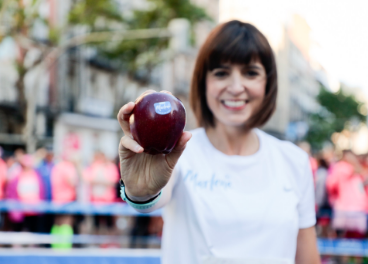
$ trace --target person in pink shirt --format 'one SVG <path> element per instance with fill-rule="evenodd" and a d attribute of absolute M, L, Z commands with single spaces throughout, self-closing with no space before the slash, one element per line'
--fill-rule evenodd
<path fill-rule="evenodd" d="M 7 166 L 5 162 L 5 161 L 2 160 L 0 156 L 0 200 L 4 199 L 5 197 L 5 187 L 7 179 Z"/>
<path fill-rule="evenodd" d="M 114 163 L 110 162 L 102 152 L 96 152 L 92 163 L 84 172 L 84 178 L 90 186 L 90 201 L 96 203 L 113 203 L 116 199 L 116 193 L 115 186 L 119 179 L 119 175 L 117 166 Z"/>
<path fill-rule="evenodd" d="M 7 199 L 16 200 L 25 203 L 36 204 L 44 200 L 44 196 L 45 192 L 42 180 L 35 170 L 33 168 L 33 161 L 31 155 L 23 155 L 20 159 L 21 170 L 18 175 L 11 179 L 7 185 L 6 191 L 6 195 Z M 14 230 L 19 231 L 26 230 L 32 232 L 39 232 L 41 229 L 39 218 L 39 214 L 35 212 L 24 212 L 22 213 L 14 211 L 11 211 L 9 215 L 11 220 L 14 224 Z"/>
<path fill-rule="evenodd" d="M 365 233 L 367 230 L 366 213 L 367 203 L 367 196 L 364 185 L 364 180 L 362 174 L 361 166 L 356 156 L 350 151 L 344 151 L 342 160 L 336 163 L 331 171 L 326 183 L 328 193 L 334 197 L 332 206 L 334 211 L 332 225 L 337 230 L 342 231 L 341 233 L 343 237 L 352 238 L 363 238 Z"/>
<path fill-rule="evenodd" d="M 72 154 L 64 153 L 61 161 L 54 166 L 51 172 L 51 179 L 52 199 L 53 203 L 63 204 L 72 202 L 76 201 L 77 197 L 78 172 L 75 165 L 72 160 Z M 74 216 L 67 214 L 60 215 L 56 215 L 54 224 L 50 231 L 54 235 L 61 235 L 66 230 L 70 237 L 74 234 L 73 233 Z M 69 242 L 64 245 L 68 248 L 73 245 Z M 52 247 L 59 247 L 58 243 L 54 243 Z"/>
<path fill-rule="evenodd" d="M 3 153 L 2 150 L 1 146 L 0 148 L 0 200 L 6 199 L 5 198 L 5 188 L 7 180 L 7 166 L 4 160 L 1 159 Z M 5 212 L 0 212 L 0 218 L 1 220 L 4 219 L 5 221 L 0 221 L 0 230 L 4 230 L 3 229 L 5 225 L 3 224 L 6 223 L 7 215 Z"/>
<path fill-rule="evenodd" d="M 70 160 L 64 159 L 56 164 L 52 170 L 51 175 L 52 201 L 56 203 L 67 203 L 75 201 L 77 196 L 76 190 L 76 186 L 78 181 L 78 174 L 74 164 Z"/>
<path fill-rule="evenodd" d="M 109 161 L 103 153 L 99 151 L 95 153 L 93 163 L 87 168 L 86 168 L 83 174 L 85 181 L 89 184 L 90 201 L 93 203 L 112 203 L 116 201 L 116 185 L 120 178 L 117 166 L 113 162 Z M 100 229 L 101 222 L 110 229 L 113 227 L 113 220 L 112 216 L 94 216 L 95 225 L 96 229 Z"/>

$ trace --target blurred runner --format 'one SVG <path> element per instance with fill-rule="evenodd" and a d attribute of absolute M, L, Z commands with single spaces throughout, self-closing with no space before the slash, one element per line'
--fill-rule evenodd
<path fill-rule="evenodd" d="M 51 203 L 52 199 L 52 195 L 51 176 L 52 169 L 54 168 L 54 155 L 51 149 L 45 149 L 46 152 L 44 157 L 39 163 L 36 169 L 36 170 L 41 177 L 42 180 L 45 187 L 45 200 Z M 42 216 L 41 219 L 42 223 L 42 229 L 43 233 L 50 233 L 53 223 L 54 218 L 54 214 L 45 212 Z"/>
<path fill-rule="evenodd" d="M 0 148 L 0 200 L 4 199 L 5 197 L 5 187 L 7 179 L 7 166 L 5 162 L 2 158 L 2 156 L 3 152 L 1 146 Z"/>
<path fill-rule="evenodd" d="M 363 238 L 367 229 L 366 214 L 367 202 L 364 184 L 364 180 L 361 174 L 361 166 L 356 156 L 350 151 L 344 151 L 342 160 L 336 163 L 330 175 L 327 180 L 327 186 L 329 193 L 335 197 L 334 203 L 332 204 L 334 212 L 333 217 L 333 227 L 340 231 L 342 237 L 351 238 Z"/>
<path fill-rule="evenodd" d="M 29 203 L 33 204 L 41 202 L 45 196 L 45 192 L 42 180 L 35 170 L 33 168 L 33 160 L 31 155 L 22 155 L 20 158 L 21 169 L 19 174 L 10 180 L 7 186 L 7 199 L 17 200 L 23 203 Z M 39 214 L 35 212 L 24 212 L 10 211 L 9 214 L 11 220 L 14 224 L 14 230 L 17 231 L 42 232 L 42 225 Z"/>
<path fill-rule="evenodd" d="M 78 179 L 78 175 L 77 170 L 73 162 L 73 155 L 69 154 L 66 152 L 63 156 L 61 161 L 54 166 L 51 173 L 52 199 L 54 203 L 68 203 L 76 201 L 77 195 L 76 191 L 77 187 Z M 72 215 L 63 214 L 55 216 L 55 223 L 51 230 L 51 234 L 56 235 L 65 236 L 71 239 L 74 233 L 73 228 L 74 221 Z M 52 244 L 52 248 L 72 248 L 72 242 L 66 242 L 64 243 L 56 243 Z"/>
<path fill-rule="evenodd" d="M 112 203 L 116 201 L 116 190 L 115 188 L 116 184 L 119 180 L 119 174 L 117 166 L 112 162 L 108 160 L 103 152 L 99 151 L 95 153 L 93 162 L 84 172 L 84 177 L 85 181 L 89 184 L 90 201 L 97 204 L 104 203 Z M 107 234 L 112 231 L 114 226 L 113 221 L 113 216 L 109 215 L 94 215 L 94 224 L 98 234 Z"/>
<path fill-rule="evenodd" d="M 2 158 L 2 149 L 0 146 L 0 200 L 6 199 L 5 198 L 5 190 L 7 179 L 7 166 L 5 162 Z M 0 212 L 0 230 L 3 230 L 6 222 L 6 215 L 8 215 L 4 212 Z"/>
<path fill-rule="evenodd" d="M 318 157 L 318 162 L 319 166 L 316 172 L 316 179 L 315 196 L 317 215 L 317 229 L 318 235 L 324 237 L 328 237 L 331 230 L 330 227 L 331 217 L 332 213 L 332 209 L 329 203 L 328 196 L 327 188 L 326 184 L 328 175 L 328 164 L 322 157 Z"/>

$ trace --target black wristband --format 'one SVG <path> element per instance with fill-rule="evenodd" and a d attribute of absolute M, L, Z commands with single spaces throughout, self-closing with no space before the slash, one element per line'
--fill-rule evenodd
<path fill-rule="evenodd" d="M 152 198 L 146 201 L 134 201 L 129 198 L 126 193 L 125 191 L 125 197 L 131 202 L 137 204 L 145 204 L 151 202 L 157 198 L 159 196 L 161 192 L 160 192 Z M 126 187 L 125 186 L 125 185 L 122 180 L 121 178 L 119 182 L 120 186 Z"/>

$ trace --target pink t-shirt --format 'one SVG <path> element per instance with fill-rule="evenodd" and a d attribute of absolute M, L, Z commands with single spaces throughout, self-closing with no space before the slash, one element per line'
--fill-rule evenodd
<path fill-rule="evenodd" d="M 18 183 L 16 189 L 19 200 L 19 201 L 27 203 L 37 203 L 41 201 L 41 188 L 39 178 L 37 174 L 34 170 L 25 170 L 27 171 L 23 171 L 19 174 Z"/>
<path fill-rule="evenodd" d="M 106 163 L 100 162 L 93 162 L 90 167 L 87 168 L 84 172 L 84 177 L 86 181 L 90 184 L 90 199 L 92 202 L 96 202 L 109 203 L 114 202 L 116 198 L 116 194 L 115 185 L 119 180 L 119 175 L 118 170 L 116 165 L 110 162 Z M 93 181 L 105 182 L 107 184 L 97 183 L 93 183 Z"/>
<path fill-rule="evenodd" d="M 363 182 L 361 175 L 355 173 L 352 165 L 344 161 L 340 161 L 334 165 L 330 175 L 328 176 L 326 184 L 329 194 L 333 196 L 334 198 L 332 206 L 333 206 L 334 210 L 350 212 L 362 212 L 366 211 L 367 205 L 367 198 Z"/>
<path fill-rule="evenodd" d="M 5 162 L 0 158 L 0 199 L 4 199 L 5 197 L 5 186 L 7 178 L 7 166 Z"/>
<path fill-rule="evenodd" d="M 77 170 L 72 162 L 66 161 L 62 161 L 55 165 L 51 173 L 52 198 L 54 202 L 62 203 L 66 203 L 71 202 L 76 200 L 76 185 L 78 178 Z"/>

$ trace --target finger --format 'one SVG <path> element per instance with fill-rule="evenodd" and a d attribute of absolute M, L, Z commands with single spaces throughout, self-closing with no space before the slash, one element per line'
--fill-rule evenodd
<path fill-rule="evenodd" d="M 181 137 L 174 148 L 171 152 L 171 153 L 166 155 L 166 160 L 169 166 L 172 170 L 180 157 L 185 148 L 187 143 L 190 139 L 192 136 L 193 135 L 189 132 L 183 132 Z"/>
<path fill-rule="evenodd" d="M 150 94 L 151 93 L 155 93 L 156 91 L 152 89 L 148 89 L 150 90 L 146 90 L 146 91 L 141 94 L 143 95 Z"/>
<path fill-rule="evenodd" d="M 159 92 L 164 93 L 168 94 L 173 95 L 172 93 L 166 90 L 163 90 Z"/>
<path fill-rule="evenodd" d="M 156 93 L 156 91 L 151 89 L 149 90 L 148 90 L 144 92 L 137 98 L 135 102 L 139 101 L 142 97 L 146 96 L 147 94 Z"/>
<path fill-rule="evenodd" d="M 123 138 L 122 136 L 119 146 L 119 153 L 123 152 L 127 150 L 129 150 L 135 153 L 142 153 L 144 150 L 137 142 L 128 136 L 124 136 Z"/>
<path fill-rule="evenodd" d="M 136 103 L 130 102 L 129 103 L 124 105 L 119 111 L 117 118 L 122 129 L 125 135 L 131 136 L 129 124 L 129 119 L 134 109 Z"/>

